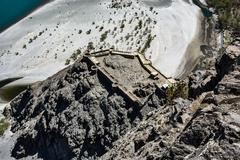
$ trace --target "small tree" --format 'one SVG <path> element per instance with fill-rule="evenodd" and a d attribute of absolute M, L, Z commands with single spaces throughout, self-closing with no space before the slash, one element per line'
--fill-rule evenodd
<path fill-rule="evenodd" d="M 23 47 L 23 49 L 26 49 L 26 44 L 24 44 Z"/>
<path fill-rule="evenodd" d="M 68 58 L 67 60 L 66 58 L 65 65 L 69 65 L 70 64 L 70 60 Z"/>
<path fill-rule="evenodd" d="M 89 29 L 86 33 L 88 36 L 91 32 L 91 29 Z"/>
<path fill-rule="evenodd" d="M 107 37 L 108 32 L 107 31 L 103 33 L 100 38 L 100 41 L 103 42 Z"/>

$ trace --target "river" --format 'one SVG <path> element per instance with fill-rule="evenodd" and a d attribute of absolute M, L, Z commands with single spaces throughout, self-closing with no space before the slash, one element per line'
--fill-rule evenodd
<path fill-rule="evenodd" d="M 27 14 L 39 6 L 45 1 L 43 0 L 1 0 L 0 3 L 0 32 L 2 31 L 13 24 L 14 23 L 15 23 Z"/>

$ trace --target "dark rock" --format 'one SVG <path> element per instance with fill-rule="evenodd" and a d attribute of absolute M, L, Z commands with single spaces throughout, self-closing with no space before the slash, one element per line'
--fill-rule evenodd
<path fill-rule="evenodd" d="M 174 99 L 175 104 L 171 106 L 166 106 L 149 113 L 142 121 L 139 125 L 129 131 L 121 138 L 114 142 L 113 148 L 100 158 L 105 160 L 112 159 L 174 159 L 178 160 L 185 159 L 199 159 L 203 160 L 212 159 L 235 159 L 239 159 L 240 153 L 240 113 L 239 109 L 240 105 L 239 84 L 240 84 L 239 63 L 239 53 L 228 51 L 229 47 L 226 54 L 221 57 L 216 63 L 217 71 L 213 68 L 207 71 L 197 71 L 193 76 L 190 87 L 199 98 L 192 102 L 180 99 Z"/>
<path fill-rule="evenodd" d="M 235 46 L 229 46 L 226 50 L 226 52 L 216 61 L 215 66 L 207 70 L 199 71 L 197 71 L 189 76 L 189 95 L 194 98 L 195 98 L 200 95 L 204 92 L 212 91 L 224 77 L 226 75 L 230 72 L 232 72 L 240 60 L 240 51 L 239 47 Z M 237 87 L 236 84 L 231 84 Z"/>
<path fill-rule="evenodd" d="M 11 130 L 19 135 L 16 143 L 12 151 L 13 158 L 22 158 L 37 154 L 39 158 L 55 160 L 64 159 L 96 159 L 104 154 L 111 148 L 113 143 L 133 127 L 150 111 L 161 106 L 161 95 L 155 85 L 148 85 L 137 91 L 140 97 L 150 96 L 145 104 L 140 106 L 126 98 L 119 92 L 105 81 L 101 77 L 96 70 L 92 70 L 91 64 L 84 59 L 80 59 L 78 62 L 44 81 L 39 83 L 34 84 L 12 101 L 9 108 L 5 109 L 5 115 L 11 118 L 13 122 Z M 140 140 L 138 144 L 136 141 L 136 149 L 140 149 L 142 144 Z M 153 139 L 155 135 L 151 133 L 149 140 Z"/>

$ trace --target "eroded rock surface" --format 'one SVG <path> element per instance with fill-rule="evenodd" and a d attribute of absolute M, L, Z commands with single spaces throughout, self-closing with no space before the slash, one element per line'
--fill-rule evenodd
<path fill-rule="evenodd" d="M 114 87 L 109 80 L 103 77 L 104 72 L 101 72 L 86 59 L 82 58 L 72 66 L 60 72 L 43 82 L 35 84 L 30 87 L 11 102 L 11 107 L 5 110 L 5 115 L 10 116 L 13 122 L 11 130 L 16 134 L 19 134 L 17 141 L 12 151 L 12 156 L 16 158 L 21 158 L 38 154 L 39 158 L 55 160 L 66 159 L 96 159 L 104 154 L 112 147 L 112 143 L 118 139 L 139 122 L 148 112 L 161 106 L 163 95 L 160 89 L 152 84 L 147 85 L 148 81 L 145 82 L 146 85 L 152 87 L 145 87 L 141 85 L 136 85 L 136 94 L 148 100 L 142 106 L 132 101 L 125 95 Z M 130 76 L 127 82 L 131 83 L 131 77 L 135 77 L 145 70 L 136 71 L 130 68 L 132 63 L 123 63 L 120 65 L 115 65 L 116 73 L 124 69 Z"/>
<path fill-rule="evenodd" d="M 114 143 L 114 147 L 101 158 L 104 159 L 145 159 L 149 160 L 162 159 L 180 159 L 205 160 L 212 159 L 223 160 L 232 159 L 236 160 L 239 159 L 240 153 L 240 96 L 240 87 L 240 67 L 239 63 L 240 55 L 239 48 L 235 46 L 230 46 L 222 56 L 216 62 L 216 68 L 213 67 L 211 70 L 197 71 L 195 75 L 195 85 L 193 86 L 193 78 L 190 76 L 190 87 L 197 87 L 189 91 L 197 91 L 195 96 L 199 97 L 193 101 L 188 101 L 180 99 L 176 100 L 174 106 L 166 106 L 160 109 L 157 109 L 149 114 L 138 126 L 128 132 L 125 136 Z"/>
<path fill-rule="evenodd" d="M 144 70 L 131 69 L 133 63 L 116 63 L 124 59 L 114 55 L 112 63 L 111 56 L 102 62 L 108 62 L 104 71 L 83 58 L 70 67 L 58 73 L 45 81 L 34 84 L 11 102 L 11 107 L 5 110 L 5 114 L 12 119 L 12 131 L 19 136 L 12 151 L 12 156 L 16 158 L 23 158 L 37 155 L 38 158 L 55 160 L 64 159 L 137 159 L 220 159 L 238 159 L 240 155 L 240 79 L 239 46 L 230 46 L 209 70 L 201 70 L 190 76 L 189 84 L 191 96 L 198 97 L 194 100 L 175 99 L 173 105 L 164 105 L 164 91 L 155 85 L 153 79 L 146 80 L 148 76 L 141 80 L 141 84 L 132 83 L 141 77 L 133 75 L 145 75 Z M 134 88 L 131 94 L 145 100 L 144 104 L 136 103 L 125 94 L 116 89 L 119 82 L 125 89 L 130 86 Z M 113 79 L 119 76 L 122 71 L 126 72 L 130 75 L 126 84 L 121 81 L 111 82 L 102 76 L 105 72 L 112 73 Z"/>
<path fill-rule="evenodd" d="M 239 46 L 229 46 L 223 54 L 217 57 L 213 58 L 212 58 L 214 62 L 215 60 L 214 66 L 212 66 L 208 69 L 202 70 L 198 70 L 191 74 L 189 80 L 189 82 L 190 96 L 195 98 L 196 97 L 200 95 L 201 93 L 211 91 L 217 86 L 219 82 L 223 80 L 223 78 L 227 78 L 227 77 L 231 76 L 231 72 L 234 70 L 237 72 L 240 59 L 240 51 Z M 234 73 L 232 74 L 238 75 L 239 73 Z M 229 75 L 227 74 L 230 73 Z"/>

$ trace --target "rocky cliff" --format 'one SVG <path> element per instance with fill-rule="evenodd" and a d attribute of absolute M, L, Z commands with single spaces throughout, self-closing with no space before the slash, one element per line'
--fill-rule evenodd
<path fill-rule="evenodd" d="M 50 78 L 44 81 L 31 86 L 11 102 L 11 107 L 5 110 L 5 114 L 13 120 L 12 126 L 11 130 L 19 135 L 16 143 L 12 151 L 12 156 L 16 158 L 21 158 L 38 154 L 38 156 L 44 159 L 95 159 L 101 156 L 112 148 L 112 143 L 125 134 L 132 128 L 136 126 L 146 115 L 150 111 L 157 108 L 161 108 L 163 95 L 161 90 L 151 85 L 144 86 L 135 90 L 136 95 L 143 98 L 146 97 L 147 101 L 142 105 L 135 103 L 122 93 L 115 88 L 103 77 L 101 72 L 96 70 L 90 63 L 83 58 L 70 67 L 69 67 Z M 126 68 L 132 63 L 117 63 L 116 56 L 112 61 L 108 58 L 106 62 L 111 68 L 115 68 L 115 72 L 123 70 L 129 74 L 129 80 L 133 79 L 136 80 L 144 75 L 137 76 L 139 68 L 135 69 L 131 68 Z"/>
<path fill-rule="evenodd" d="M 152 95 L 148 99 L 144 105 L 134 103 L 125 97 L 105 81 L 101 77 L 86 61 L 80 60 L 70 67 L 58 73 L 45 81 L 37 83 L 31 86 L 11 102 L 11 107 L 5 110 L 5 115 L 12 119 L 12 131 L 19 135 L 16 143 L 12 151 L 12 156 L 16 158 L 21 158 L 35 155 L 39 158 L 48 159 L 157 159 L 194 159 L 198 158 L 205 159 L 237 159 L 240 155 L 240 114 L 239 110 L 240 102 L 240 51 L 239 46 L 229 46 L 221 57 L 215 60 L 215 65 L 209 70 L 196 71 L 190 77 L 188 82 L 189 86 L 189 94 L 195 99 L 175 99 L 173 105 L 163 105 L 164 92 L 159 91 L 156 87 L 145 88 L 145 91 L 151 91 Z M 120 70 L 122 66 L 118 66 Z"/>
<path fill-rule="evenodd" d="M 112 73 L 118 72 L 116 82 L 120 82 L 124 85 L 122 90 L 118 90 L 118 83 L 109 83 L 110 75 L 104 77 L 101 72 L 84 58 L 80 58 L 77 62 L 44 81 L 36 83 L 30 86 L 12 101 L 9 107 L 5 109 L 4 114 L 11 122 L 11 131 L 18 137 L 11 151 L 12 157 L 19 159 L 37 159 L 54 160 L 87 159 L 115 160 L 130 159 L 136 160 L 141 159 L 151 160 L 158 159 L 169 159 L 173 160 L 190 159 L 194 160 L 199 159 L 204 160 L 215 159 L 219 160 L 226 159 L 239 160 L 240 152 L 240 48 L 238 39 L 225 49 L 215 49 L 217 44 L 210 38 L 206 46 L 203 46 L 204 54 L 204 65 L 198 66 L 184 81 L 188 88 L 188 98 L 174 97 L 168 98 L 165 94 L 166 88 L 157 86 L 153 80 L 149 80 L 148 74 L 143 73 L 132 61 L 119 60 L 117 56 L 105 59 L 100 63 L 104 63 Z M 215 26 L 210 24 L 208 31 L 216 39 Z M 122 92 L 126 86 L 132 87 L 132 94 Z M 145 103 L 135 103 L 130 96 L 135 96 Z M 173 99 L 173 103 L 168 103 L 165 99 Z M 113 7 L 122 7 L 117 3 Z"/>
<path fill-rule="evenodd" d="M 239 110 L 240 104 L 240 62 L 240 48 L 236 46 L 230 46 L 218 61 L 216 59 L 216 67 L 211 70 L 207 70 L 200 72 L 204 75 L 199 76 L 199 71 L 192 75 L 189 82 L 190 94 L 199 97 L 192 101 L 180 99 L 175 99 L 174 105 L 170 106 L 167 105 L 148 114 L 142 122 L 136 127 L 128 132 L 125 136 L 114 143 L 114 147 L 101 158 L 104 159 L 187 159 L 199 159 L 203 160 L 212 159 L 232 159 L 236 160 L 239 159 L 240 152 L 240 114 Z M 193 75 L 195 76 L 195 79 L 193 80 Z"/>

